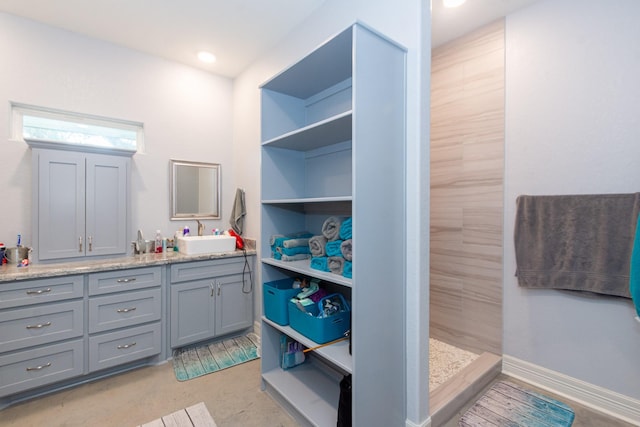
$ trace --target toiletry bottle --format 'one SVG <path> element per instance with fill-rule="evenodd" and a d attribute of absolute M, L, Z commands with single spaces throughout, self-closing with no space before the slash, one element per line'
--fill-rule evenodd
<path fill-rule="evenodd" d="M 183 231 L 183 236 L 188 236 L 190 233 L 189 227 L 188 226 L 184 226 Z"/>
<path fill-rule="evenodd" d="M 156 253 L 161 253 L 163 248 L 162 245 L 162 240 L 163 242 L 161 231 L 159 230 L 156 231 L 155 242 L 155 249 Z"/>

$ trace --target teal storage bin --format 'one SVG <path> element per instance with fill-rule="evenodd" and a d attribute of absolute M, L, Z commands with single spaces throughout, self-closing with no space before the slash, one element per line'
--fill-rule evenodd
<path fill-rule="evenodd" d="M 289 319 L 287 305 L 288 301 L 299 293 L 300 289 L 292 287 L 294 280 L 289 278 L 275 281 L 269 282 L 263 284 L 263 311 L 266 318 L 282 326 L 289 325 Z"/>
<path fill-rule="evenodd" d="M 318 303 L 321 308 L 322 303 L 325 299 L 337 296 L 342 300 L 343 304 L 344 310 L 326 317 L 317 317 L 306 313 L 299 309 L 297 305 L 291 301 L 288 302 L 289 321 L 290 327 L 318 344 L 323 344 L 343 337 L 346 332 L 350 330 L 350 310 L 348 305 L 341 294 L 333 294 L 324 298 Z"/>

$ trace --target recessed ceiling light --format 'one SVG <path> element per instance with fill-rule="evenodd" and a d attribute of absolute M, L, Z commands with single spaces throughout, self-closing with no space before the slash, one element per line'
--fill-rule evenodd
<path fill-rule="evenodd" d="M 214 55 L 209 52 L 204 51 L 200 51 L 197 56 L 199 60 L 205 63 L 213 63 L 217 60 L 216 59 L 215 55 Z"/>
<path fill-rule="evenodd" d="M 450 8 L 457 7 L 463 4 L 467 0 L 443 0 L 443 5 L 446 7 Z"/>

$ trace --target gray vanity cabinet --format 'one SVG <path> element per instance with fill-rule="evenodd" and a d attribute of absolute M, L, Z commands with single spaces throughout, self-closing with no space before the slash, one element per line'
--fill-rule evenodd
<path fill-rule="evenodd" d="M 253 321 L 253 294 L 250 281 L 249 271 L 245 267 L 245 260 L 242 256 L 222 259 L 175 264 L 171 265 L 170 306 L 170 336 L 171 348 L 175 348 L 245 329 L 251 326 Z M 253 255 L 248 266 L 252 269 Z"/>
<path fill-rule="evenodd" d="M 32 152 L 33 178 L 33 244 L 36 260 L 51 260 L 77 258 L 92 256 L 124 254 L 128 251 L 127 238 L 130 157 L 51 149 L 34 148 Z"/>
<path fill-rule="evenodd" d="M 160 354 L 162 350 L 161 328 L 162 304 L 162 268 L 157 266 L 94 273 L 88 275 L 88 323 L 89 345 L 89 371 L 92 372 Z"/>
<path fill-rule="evenodd" d="M 0 379 L 0 397 L 82 375 L 85 369 L 83 340 L 85 319 L 83 304 L 83 275 L 73 275 L 63 277 L 20 281 L 3 285 L 0 289 Z"/>

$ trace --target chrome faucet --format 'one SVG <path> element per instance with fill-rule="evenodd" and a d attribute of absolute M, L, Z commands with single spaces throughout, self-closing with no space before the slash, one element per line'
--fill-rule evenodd
<path fill-rule="evenodd" d="M 196 220 L 196 221 L 198 225 L 198 236 L 203 236 L 204 232 L 204 224 L 203 224 L 198 220 Z"/>

